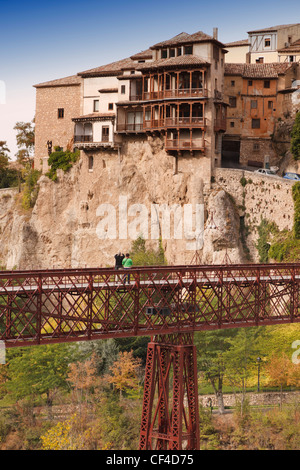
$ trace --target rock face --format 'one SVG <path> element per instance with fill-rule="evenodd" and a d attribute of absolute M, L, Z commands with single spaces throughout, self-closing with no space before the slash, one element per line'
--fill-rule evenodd
<path fill-rule="evenodd" d="M 2 195 L 5 201 L 1 207 L 1 255 L 0 263 L 8 269 L 53 268 L 113 266 L 114 254 L 118 251 L 130 251 L 133 239 L 140 234 L 144 236 L 147 246 L 158 247 L 158 238 L 161 237 L 168 264 L 190 264 L 198 247 L 201 263 L 221 263 L 227 253 L 234 263 L 243 261 L 243 253 L 239 240 L 239 219 L 232 201 L 224 191 L 212 191 L 201 171 L 204 157 L 187 157 L 175 167 L 175 158 L 163 152 L 161 139 L 150 138 L 148 142 L 131 138 L 119 154 L 109 150 L 94 155 L 94 169 L 89 171 L 88 156 L 84 154 L 68 173 L 58 172 L 58 180 L 54 182 L 44 175 L 39 179 L 39 194 L 33 211 L 27 214 L 17 209 L 13 197 Z M 217 230 L 209 228 L 210 217 L 212 213 Z M 203 238 L 203 244 L 196 244 Z"/>
<path fill-rule="evenodd" d="M 240 220 L 239 215 L 229 195 L 222 189 L 212 191 L 208 199 L 208 207 L 209 215 L 204 234 L 203 256 L 202 260 L 204 264 L 219 264 L 230 263 L 237 264 L 243 262 L 247 262 L 240 239 Z"/>

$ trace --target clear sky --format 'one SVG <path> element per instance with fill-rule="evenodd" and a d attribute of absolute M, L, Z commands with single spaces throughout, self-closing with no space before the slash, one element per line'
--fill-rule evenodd
<path fill-rule="evenodd" d="M 26 1 L 0 0 L 0 140 L 6 140 L 13 159 L 17 150 L 13 128 L 17 121 L 32 121 L 35 113 L 35 93 L 34 84 L 75 74 L 81 71 L 124 58 L 147 48 L 156 43 L 172 37 L 182 32 L 193 33 L 200 30 L 212 36 L 214 26 L 218 28 L 219 40 L 224 43 L 248 38 L 247 31 L 271 26 L 300 22 L 300 0 L 274 0 L 270 3 L 254 0 L 250 2 L 195 0 L 153 0 L 146 2 L 139 0 L 102 0 L 42 1 L 30 0 Z M 4 84 L 6 91 L 4 104 L 3 99 Z"/>

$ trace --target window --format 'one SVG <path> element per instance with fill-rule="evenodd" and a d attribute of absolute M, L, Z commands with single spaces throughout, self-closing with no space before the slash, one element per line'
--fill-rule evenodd
<path fill-rule="evenodd" d="M 270 80 L 264 80 L 264 88 L 270 88 Z"/>
<path fill-rule="evenodd" d="M 113 103 L 109 103 L 108 106 L 108 110 L 113 110 Z"/>
<path fill-rule="evenodd" d="M 268 101 L 268 109 L 273 109 L 273 101 Z"/>
<path fill-rule="evenodd" d="M 235 124 L 234 122 L 230 122 L 230 127 L 233 128 L 234 128 Z"/>
<path fill-rule="evenodd" d="M 169 57 L 175 57 L 175 49 L 173 48 L 171 49 L 170 49 L 169 53 Z"/>
<path fill-rule="evenodd" d="M 94 112 L 98 112 L 99 110 L 99 100 L 94 100 L 93 103 L 93 110 Z"/>
<path fill-rule="evenodd" d="M 256 63 L 264 63 L 264 57 L 258 57 L 260 58 L 256 59 Z"/>
<path fill-rule="evenodd" d="M 257 109 L 257 100 L 251 100 L 251 109 Z"/>
<path fill-rule="evenodd" d="M 64 108 L 58 108 L 58 118 L 64 118 Z"/>
<path fill-rule="evenodd" d="M 259 147 L 260 148 L 258 143 L 254 143 L 253 146 L 253 151 L 259 151 Z"/>
<path fill-rule="evenodd" d="M 193 46 L 191 45 L 187 46 L 185 46 L 184 49 L 184 54 L 187 55 L 192 55 L 193 53 Z"/>
<path fill-rule="evenodd" d="M 94 158 L 93 156 L 89 156 L 88 159 L 88 169 L 91 173 L 93 170 L 94 162 Z"/>
<path fill-rule="evenodd" d="M 163 49 L 161 52 L 161 57 L 162 59 L 166 59 L 168 55 L 168 53 L 167 49 Z"/>
<path fill-rule="evenodd" d="M 126 90 L 126 86 L 125 85 L 121 85 L 121 94 L 125 94 Z"/>
<path fill-rule="evenodd" d="M 103 126 L 102 129 L 102 142 L 109 142 L 109 126 Z"/>
<path fill-rule="evenodd" d="M 235 85 L 235 81 L 233 79 L 231 82 L 231 86 L 234 87 Z"/>
<path fill-rule="evenodd" d="M 181 56 L 182 54 L 182 49 L 183 48 L 179 47 L 177 49 L 177 56 Z"/>
<path fill-rule="evenodd" d="M 260 119 L 252 119 L 252 129 L 259 129 L 260 127 Z"/>
<path fill-rule="evenodd" d="M 266 38 L 264 42 L 265 47 L 270 47 L 271 45 L 271 39 L 270 38 Z"/>
<path fill-rule="evenodd" d="M 230 96 L 229 99 L 229 105 L 231 108 L 235 108 L 236 106 L 236 97 L 232 96 Z"/>
<path fill-rule="evenodd" d="M 248 86 L 253 86 L 253 81 L 252 80 L 248 80 Z"/>

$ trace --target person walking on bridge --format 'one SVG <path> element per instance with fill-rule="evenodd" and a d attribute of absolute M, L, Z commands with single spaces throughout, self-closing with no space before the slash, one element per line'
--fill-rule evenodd
<path fill-rule="evenodd" d="M 133 263 L 130 257 L 129 253 L 126 253 L 125 257 L 122 262 L 123 268 L 126 269 L 130 269 L 132 267 Z M 126 280 L 126 276 L 127 278 L 128 285 L 130 282 L 130 274 L 128 273 L 129 274 L 124 274 L 123 281 L 125 284 Z"/>

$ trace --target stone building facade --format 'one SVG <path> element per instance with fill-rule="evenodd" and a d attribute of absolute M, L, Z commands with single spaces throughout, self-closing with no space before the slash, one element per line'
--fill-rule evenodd
<path fill-rule="evenodd" d="M 36 145 L 35 166 L 41 169 L 41 163 L 48 158 L 47 142 L 51 141 L 53 147 L 57 145 L 64 148 L 72 141 L 74 148 L 80 149 L 84 164 L 90 172 L 94 172 L 96 160 L 103 160 L 104 153 L 116 152 L 120 157 L 125 152 L 128 139 L 134 137 L 139 141 L 147 142 L 157 138 L 167 155 L 172 157 L 175 175 L 178 171 L 201 173 L 205 184 L 210 185 L 213 168 L 221 164 L 221 143 L 226 124 L 226 111 L 227 105 L 224 99 L 223 89 L 225 53 L 224 46 L 217 38 L 216 29 L 212 37 L 200 31 L 193 34 L 182 33 L 166 41 L 156 44 L 148 49 L 123 60 L 78 73 L 76 76 L 36 85 L 37 96 L 36 115 Z"/>
<path fill-rule="evenodd" d="M 276 129 L 277 124 L 288 115 L 293 117 L 300 108 L 300 103 L 296 104 L 299 91 L 297 77 L 299 77 L 299 64 L 293 63 L 272 63 L 268 64 L 225 64 L 225 92 L 229 100 L 229 107 L 227 111 L 227 125 L 226 134 L 223 139 L 223 164 L 229 166 L 260 167 L 266 165 L 276 165 L 278 161 L 278 156 L 274 147 L 272 138 Z"/>
<path fill-rule="evenodd" d="M 74 126 L 72 118 L 81 113 L 82 105 L 82 79 L 77 75 L 47 82 L 39 85 L 35 85 L 36 91 L 36 101 L 35 124 L 36 128 L 35 139 L 35 168 L 42 169 L 44 173 L 48 169 L 47 161 L 49 156 L 49 152 L 58 146 L 66 149 L 68 145 L 73 147 L 73 142 Z"/>

